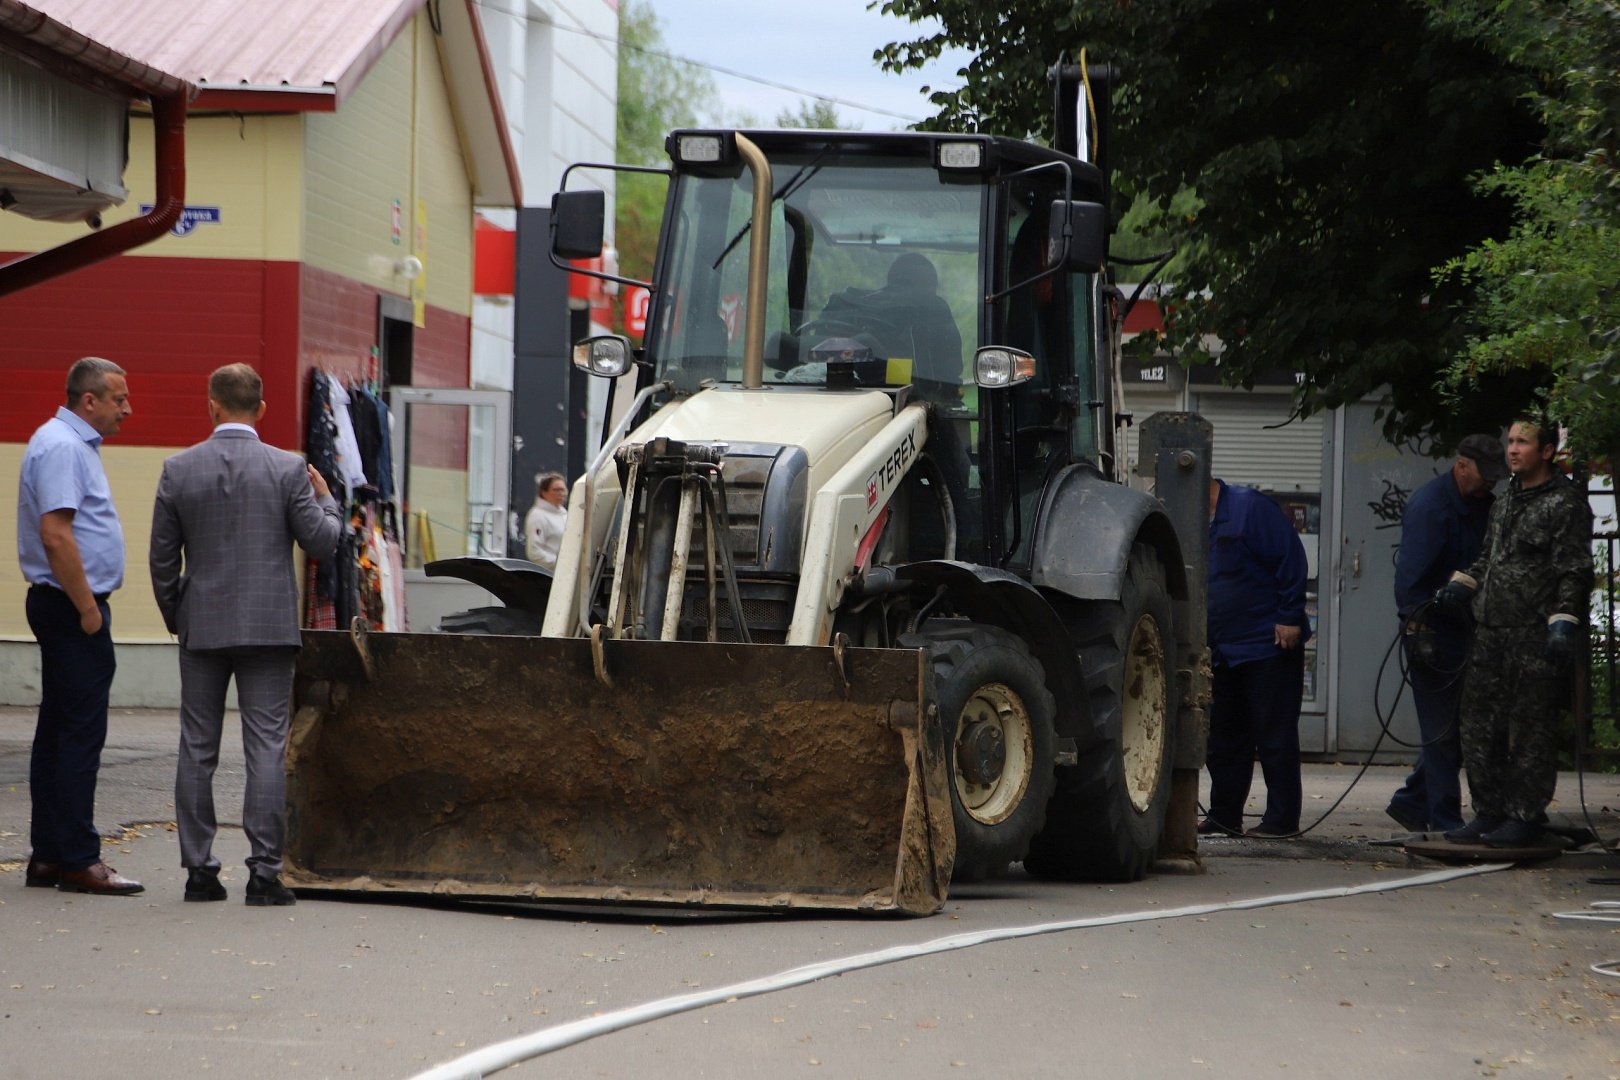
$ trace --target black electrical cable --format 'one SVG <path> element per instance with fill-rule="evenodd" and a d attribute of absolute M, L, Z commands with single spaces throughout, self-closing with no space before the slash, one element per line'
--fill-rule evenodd
<path fill-rule="evenodd" d="M 1404 627 L 1392 641 L 1381 662 L 1374 687 L 1374 710 L 1379 719 L 1381 730 L 1378 738 L 1349 784 L 1337 799 L 1310 826 L 1291 832 L 1259 835 L 1251 838 L 1278 839 L 1294 839 L 1304 836 L 1318 827 L 1342 804 L 1373 762 L 1384 738 L 1390 734 L 1388 725 L 1378 707 L 1378 693 L 1391 656 L 1399 644 Z M 1211 820 L 1207 809 L 1198 804 L 1205 820 L 1225 835 L 1233 837 L 1249 837 L 1248 833 L 1241 830 L 1234 830 Z M 1391 703 L 1390 712 L 1392 716 L 1407 683 L 1403 669 L 1403 679 L 1397 688 L 1395 700 Z"/>

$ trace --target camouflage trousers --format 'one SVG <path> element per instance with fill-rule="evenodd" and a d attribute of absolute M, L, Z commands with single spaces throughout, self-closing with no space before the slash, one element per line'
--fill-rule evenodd
<path fill-rule="evenodd" d="M 1481 816 L 1537 821 L 1554 795 L 1557 769 L 1557 720 L 1565 700 L 1569 676 L 1561 674 L 1543 655 L 1546 633 L 1543 627 L 1478 627 L 1469 655 L 1460 707 L 1460 735 L 1473 812 Z"/>

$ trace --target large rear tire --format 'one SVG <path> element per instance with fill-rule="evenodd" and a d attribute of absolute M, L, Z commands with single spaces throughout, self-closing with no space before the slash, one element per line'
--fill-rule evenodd
<path fill-rule="evenodd" d="M 1173 658 L 1174 628 L 1164 569 L 1155 551 L 1141 543 L 1133 545 L 1119 602 L 1076 602 L 1064 612 L 1079 656 L 1099 742 L 1072 768 L 1060 770 L 1043 831 L 1034 839 L 1024 865 L 1034 875 L 1053 880 L 1132 881 L 1142 878 L 1156 857 L 1170 795 L 1176 700 Z"/>
<path fill-rule="evenodd" d="M 966 622 L 937 622 L 898 639 L 901 646 L 928 649 L 935 677 L 936 700 L 946 737 L 957 851 L 953 880 L 980 881 L 1003 872 L 1008 864 L 1022 858 L 1042 824 L 1054 783 L 1054 698 L 1046 686 L 1043 669 L 1020 638 L 998 627 Z"/>

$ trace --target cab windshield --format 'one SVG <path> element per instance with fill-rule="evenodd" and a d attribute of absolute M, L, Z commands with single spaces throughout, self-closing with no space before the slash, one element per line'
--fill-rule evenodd
<path fill-rule="evenodd" d="M 983 184 L 944 183 L 927 159 L 847 152 L 831 144 L 774 155 L 765 342 L 766 384 L 893 386 L 911 384 L 927 395 L 959 403 L 977 330 Z M 752 179 L 745 169 L 736 178 L 683 175 L 678 180 L 656 324 L 647 345 L 660 377 L 689 392 L 707 381 L 735 383 L 742 381 Z"/>

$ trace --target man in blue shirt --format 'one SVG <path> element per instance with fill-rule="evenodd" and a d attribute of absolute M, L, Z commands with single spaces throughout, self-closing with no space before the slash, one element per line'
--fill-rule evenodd
<path fill-rule="evenodd" d="M 1509 474 L 1502 443 L 1491 435 L 1475 434 L 1462 439 L 1453 468 L 1431 479 L 1413 495 L 1404 510 L 1393 591 L 1404 630 L 1401 638 L 1423 743 L 1413 770 L 1391 800 L 1385 813 L 1411 832 L 1445 832 L 1462 828 L 1460 779 L 1461 747 L 1457 711 L 1468 642 L 1467 629 L 1457 620 L 1434 616 L 1426 604 L 1456 571 L 1470 568 L 1481 553 L 1492 501 L 1492 488 Z"/>
<path fill-rule="evenodd" d="M 1298 723 L 1303 689 L 1304 645 L 1311 633 L 1305 609 L 1308 570 L 1305 552 L 1297 532 L 1277 505 L 1262 492 L 1211 479 L 1208 572 L 1208 640 L 1214 666 L 1207 764 L 1211 779 L 1209 813 L 1197 829 L 1201 833 L 1283 838 L 1298 832 L 1302 807 Z M 1258 757 L 1267 790 L 1266 809 L 1258 826 L 1244 834 L 1241 821 Z"/>
<path fill-rule="evenodd" d="M 99 451 L 103 438 L 117 433 L 131 410 L 124 370 L 110 361 L 91 357 L 75 362 L 66 381 L 66 405 L 32 435 L 21 464 L 17 513 L 19 565 L 29 584 L 25 613 L 41 650 L 41 700 L 30 762 L 31 852 L 24 885 L 104 895 L 127 895 L 143 891 L 140 883 L 123 877 L 100 859 L 100 837 L 94 821 L 94 799 L 100 756 L 106 738 L 109 693 L 116 666 L 107 597 L 123 583 L 125 550 L 121 527 Z"/>

